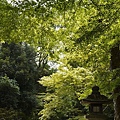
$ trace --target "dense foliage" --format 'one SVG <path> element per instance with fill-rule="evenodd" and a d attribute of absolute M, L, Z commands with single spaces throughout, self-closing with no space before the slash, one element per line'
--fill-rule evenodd
<path fill-rule="evenodd" d="M 0 107 L 3 108 L 9 108 L 7 109 L 13 108 L 17 110 L 21 110 L 23 113 L 29 117 L 35 109 L 37 105 L 36 95 L 38 91 L 37 89 L 43 91 L 42 88 L 44 88 L 37 83 L 38 79 L 44 75 L 48 75 L 51 73 L 47 64 L 47 57 L 39 56 L 34 48 L 29 45 L 25 43 L 15 43 L 11 42 L 13 43 L 2 43 L 0 47 L 0 77 L 1 75 L 0 84 Z"/>
<path fill-rule="evenodd" d="M 119 68 L 111 71 L 110 68 L 110 54 L 111 48 L 117 44 L 119 46 L 120 26 L 120 1 L 118 0 L 53 0 L 19 0 L 21 1 L 10 0 L 13 2 L 9 3 L 5 0 L 0 1 L 0 14 L 1 18 L 0 25 L 1 28 L 0 33 L 1 35 L 0 40 L 5 43 L 12 42 L 26 42 L 32 45 L 45 54 L 41 54 L 39 51 L 39 56 L 48 57 L 51 63 L 57 63 L 58 71 L 50 76 L 40 79 L 40 83 L 46 87 L 46 92 L 44 98 L 44 109 L 40 113 L 40 118 L 45 120 L 54 118 L 55 119 L 62 119 L 63 116 L 65 119 L 69 119 L 75 115 L 70 115 L 76 107 L 76 102 L 89 94 L 92 86 L 97 85 L 101 88 L 101 93 L 106 94 L 113 91 L 116 86 L 120 84 Z M 30 80 L 33 83 L 35 79 L 32 78 L 34 71 L 30 66 L 29 67 L 30 63 L 25 59 L 25 64 L 18 67 L 29 66 L 17 71 L 15 75 L 21 88 L 23 84 L 27 86 L 22 88 L 24 90 L 30 90 L 31 83 L 26 82 Z M 23 75 L 25 82 L 19 80 L 19 75 Z M 9 64 L 9 57 L 6 57 L 4 62 L 7 62 L 4 64 Z M 10 66 L 9 68 L 4 70 L 9 72 L 12 70 Z M 28 71 L 32 74 L 28 77 Z M 32 73 L 28 70 L 33 70 Z M 24 77 L 23 72 L 26 72 Z M 21 54 L 24 56 L 27 54 Z M 46 61 L 42 62 L 46 64 Z M 8 50 L 6 53 L 9 54 Z M 13 60 L 14 63 L 16 60 Z M 43 69 L 40 70 L 43 71 Z"/>
<path fill-rule="evenodd" d="M 0 97 L 1 95 L 0 100 L 0 107 L 5 107 L 12 108 L 10 107 L 17 108 L 18 102 L 18 97 L 20 93 L 20 91 L 16 81 L 8 78 L 7 76 L 3 77 L 0 77 Z"/>
<path fill-rule="evenodd" d="M 23 113 L 21 112 L 15 111 L 14 109 L 10 108 L 11 109 L 4 108 L 0 108 L 0 119 L 3 120 L 1 119 L 10 120 L 16 120 L 17 119 L 18 120 L 22 118 L 24 118 L 23 115 Z"/>

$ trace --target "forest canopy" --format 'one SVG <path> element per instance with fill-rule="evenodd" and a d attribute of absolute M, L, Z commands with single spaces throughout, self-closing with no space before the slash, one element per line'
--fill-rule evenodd
<path fill-rule="evenodd" d="M 71 115 L 73 109 L 75 109 L 78 102 L 78 100 L 85 98 L 91 92 L 91 88 L 95 85 L 99 86 L 102 93 L 110 97 L 112 97 L 107 94 L 112 92 L 120 83 L 120 78 L 119 73 L 120 69 L 120 65 L 119 61 L 120 57 L 120 45 L 119 47 L 120 42 L 119 38 L 120 34 L 120 0 L 18 0 L 20 1 L 14 0 L 9 1 L 3 0 L 0 3 L 0 35 L 1 33 L 0 39 L 1 43 L 9 43 L 13 42 L 18 43 L 26 43 L 31 46 L 37 51 L 39 51 L 47 55 L 48 61 L 49 61 L 57 66 L 57 72 L 47 76 L 40 78 L 39 83 L 46 88 L 46 93 L 44 97 L 44 107 L 42 111 L 40 111 L 40 120 L 47 120 L 52 118 L 52 117 L 59 120 L 63 118 L 68 119 L 74 117 L 74 115 Z M 118 45 L 118 52 L 116 60 L 119 60 L 116 63 L 118 68 L 113 70 L 111 65 L 111 49 L 116 47 Z"/>

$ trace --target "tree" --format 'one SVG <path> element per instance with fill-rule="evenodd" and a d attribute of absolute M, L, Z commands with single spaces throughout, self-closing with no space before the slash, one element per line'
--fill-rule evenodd
<path fill-rule="evenodd" d="M 0 97 L 1 95 L 0 100 L 0 105 L 1 109 L 3 107 L 12 108 L 10 107 L 14 108 L 17 108 L 18 102 L 18 100 L 20 93 L 19 87 L 16 81 L 8 78 L 7 76 L 3 77 L 0 77 Z"/>
<path fill-rule="evenodd" d="M 119 75 L 116 80 L 113 83 L 112 78 L 114 72 L 111 72 L 109 68 L 110 66 L 110 50 L 113 45 L 118 42 L 119 42 L 119 40 L 117 36 L 120 34 L 116 31 L 119 31 L 119 18 L 118 13 L 120 12 L 118 7 L 117 4 L 119 1 L 113 1 L 114 5 L 110 2 L 104 3 L 104 1 L 99 2 L 99 3 L 92 1 L 89 3 L 86 2 L 84 5 L 86 5 L 85 7 L 81 8 L 82 13 L 80 14 L 84 13 L 86 15 L 85 18 L 86 19 L 82 18 L 87 21 L 85 25 L 85 23 L 81 23 L 80 29 L 79 27 L 75 32 L 73 27 L 71 34 L 72 33 L 73 34 L 72 38 L 70 33 L 69 35 L 69 28 L 65 27 L 64 31 L 60 29 L 58 33 L 62 36 L 62 49 L 63 51 L 62 56 L 64 57 L 59 57 L 60 62 L 62 62 L 63 66 L 66 66 L 68 70 L 68 65 L 72 66 L 73 68 L 77 68 L 81 66 L 85 68 L 91 68 L 91 70 L 95 79 L 95 84 L 94 82 L 91 86 L 95 85 L 94 84 L 98 85 L 102 88 L 102 92 L 105 93 L 112 91 L 116 88 L 117 84 L 119 84 Z M 66 20 L 65 24 L 69 26 L 70 21 L 67 18 L 67 12 L 65 10 L 66 14 L 66 18 L 63 20 Z M 74 36 L 75 34 L 78 38 L 78 39 L 74 41 Z M 90 14 L 90 12 L 93 16 L 90 16 L 88 14 Z M 109 85 L 109 88 L 106 87 L 106 85 Z M 61 53 L 60 49 L 58 53 Z M 71 26 L 74 27 L 73 23 Z M 45 105 L 45 109 L 46 107 L 48 105 Z M 87 15 L 90 17 L 86 17 Z M 48 83 L 47 86 L 49 86 Z M 92 13 L 94 10 L 93 14 Z"/>
<path fill-rule="evenodd" d="M 0 75 L 2 76 L 7 75 L 9 78 L 14 79 L 16 80 L 19 85 L 19 86 L 22 92 L 23 91 L 34 91 L 35 77 L 35 73 L 37 73 L 37 65 L 35 61 L 36 55 L 33 49 L 29 47 L 27 46 L 29 45 L 11 43 L 12 44 L 7 43 L 3 43 L 1 47 L 1 52 L 0 59 L 1 57 L 0 66 L 1 64 L 0 72 L 1 70 Z M 25 86 L 27 87 L 24 87 Z"/>
<path fill-rule="evenodd" d="M 1 103 L 2 107 L 6 107 L 11 106 L 14 108 L 15 107 L 11 104 L 15 104 L 16 103 L 16 107 L 17 109 L 21 109 L 26 115 L 29 115 L 35 109 L 37 104 L 36 97 L 35 95 L 37 94 L 38 90 L 37 91 L 38 88 L 42 90 L 40 91 L 44 91 L 41 89 L 46 89 L 42 86 L 38 86 L 38 79 L 44 75 L 48 75 L 51 74 L 49 67 L 47 64 L 48 63 L 43 61 L 47 61 L 47 57 L 39 56 L 36 51 L 33 47 L 25 43 L 6 43 L 6 42 L 1 44 L 0 53 L 0 76 L 2 77 L 7 76 L 11 79 L 14 79 L 18 85 L 20 89 L 19 94 L 19 96 L 15 95 L 16 96 L 14 99 L 14 91 L 9 91 L 7 90 L 11 89 L 9 85 L 7 88 L 5 88 L 1 87 L 1 91 L 3 91 L 3 93 L 6 89 L 8 92 L 8 95 L 6 91 L 6 94 L 3 94 L 9 98 L 1 98 L 6 104 Z M 13 100 L 10 102 L 6 102 L 6 100 Z M 3 82 L 5 82 L 4 80 L 3 78 Z M 38 60 L 38 61 L 36 60 L 37 58 Z M 17 101 L 17 103 L 15 102 Z M 21 105 L 22 103 L 22 107 Z M 40 59 L 42 60 L 39 60 Z M 39 64 L 41 65 L 38 65 Z"/>
<path fill-rule="evenodd" d="M 110 71 L 109 67 L 110 65 L 110 50 L 114 44 L 119 42 L 120 19 L 119 15 L 120 11 L 119 0 L 106 0 L 108 1 L 100 0 L 101 1 L 93 0 L 82 0 L 78 1 L 72 0 L 66 1 L 68 0 L 50 0 L 46 1 L 42 0 L 40 1 L 38 0 L 37 2 L 33 1 L 25 1 L 15 2 L 14 4 L 10 4 L 10 12 L 12 8 L 14 14 L 14 10 L 17 10 L 17 17 L 15 17 L 18 22 L 15 25 L 17 29 L 11 29 L 9 34 L 10 34 L 11 41 L 25 41 L 35 46 L 38 46 L 47 53 L 50 60 L 53 60 L 60 64 L 60 67 L 66 68 L 68 69 L 69 64 L 73 68 L 77 70 L 78 67 L 81 67 L 85 69 L 89 69 L 93 74 L 95 81 L 96 85 L 99 85 L 103 93 L 109 92 L 113 91 L 117 84 L 119 84 L 119 76 L 113 82 L 113 77 L 116 71 Z M 3 5 L 2 10 L 1 14 L 6 15 L 2 18 L 9 18 L 9 12 L 6 12 L 6 10 L 9 5 L 2 1 L 1 6 Z M 7 32 L 2 32 L 2 36 L 6 36 Z M 7 41 L 3 37 L 1 37 L 1 41 Z M 5 23 L 5 19 L 2 19 L 2 22 Z M 9 30 L 6 26 L 4 30 Z M 91 86 L 91 88 L 94 84 L 94 81 Z M 1 32 L 3 29 L 1 27 Z"/>
<path fill-rule="evenodd" d="M 89 88 L 94 80 L 90 71 L 86 69 L 78 67 L 79 68 L 75 68 L 69 67 L 71 68 L 61 69 L 59 71 L 54 74 L 48 77 L 44 77 L 40 83 L 47 87 L 47 93 L 45 96 L 44 102 L 45 102 L 44 108 L 40 113 L 42 116 L 39 118 L 42 120 L 52 119 L 53 118 L 57 120 L 73 118 L 73 120 L 75 116 L 74 115 L 76 110 L 76 113 L 81 111 L 82 114 L 82 105 L 80 108 L 80 103 L 78 103 L 78 100 L 85 97 L 85 93 L 87 94 L 90 92 L 88 88 Z M 84 95 L 83 93 L 84 91 Z M 77 105 L 79 106 L 76 106 Z"/>
<path fill-rule="evenodd" d="M 15 79 L 20 89 L 20 93 L 18 97 L 17 98 L 18 101 L 17 102 L 16 108 L 19 109 L 20 109 L 26 114 L 31 113 L 34 108 L 35 108 L 37 104 L 36 99 L 34 96 L 36 89 L 36 85 L 38 77 L 37 66 L 35 59 L 36 59 L 36 54 L 34 49 L 28 45 L 24 43 L 2 43 L 0 53 L 0 59 L 1 57 L 0 64 L 0 76 L 4 76 L 3 77 L 7 75 L 10 79 Z M 12 90 L 10 95 L 8 92 L 9 96 L 6 94 L 8 93 L 4 93 L 5 96 L 8 96 L 11 101 L 12 99 L 11 103 L 5 103 L 7 104 L 2 107 L 7 107 L 8 105 L 12 106 L 13 103 L 16 102 L 16 101 L 12 95 Z M 21 104 L 25 104 L 28 106 L 21 106 Z M 8 88 L 5 90 L 10 89 L 11 89 L 8 85 Z M 29 101 L 28 99 L 29 96 Z M 2 106 L 2 103 L 1 104 Z"/>
<path fill-rule="evenodd" d="M 117 81 L 115 82 L 119 81 L 120 76 L 119 72 L 120 74 L 120 44 L 118 43 L 114 45 L 111 49 L 111 69 L 116 71 L 115 72 L 115 73 L 113 77 L 113 80 Z M 118 106 L 120 103 L 120 94 L 119 96 L 120 84 L 118 83 L 117 83 L 115 88 L 114 91 L 114 97 L 115 95 L 114 100 L 115 115 L 115 120 L 120 119 L 120 107 Z"/>

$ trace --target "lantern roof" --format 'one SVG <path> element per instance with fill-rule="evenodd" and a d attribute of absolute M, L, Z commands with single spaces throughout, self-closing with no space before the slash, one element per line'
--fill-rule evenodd
<path fill-rule="evenodd" d="M 94 86 L 92 89 L 92 93 L 90 95 L 89 94 L 87 98 L 82 100 L 82 103 L 94 103 L 103 104 L 107 104 L 112 102 L 113 101 L 109 99 L 105 96 L 100 94 L 99 89 L 99 87 L 98 86 Z"/>

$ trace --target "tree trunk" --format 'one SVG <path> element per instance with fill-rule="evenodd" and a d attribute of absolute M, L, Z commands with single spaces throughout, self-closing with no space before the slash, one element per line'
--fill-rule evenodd
<path fill-rule="evenodd" d="M 119 43 L 115 45 L 111 50 L 111 70 L 120 68 L 120 43 Z M 120 120 L 120 84 L 115 86 L 117 87 L 114 89 L 114 97 L 115 95 L 114 102 L 114 110 L 115 114 L 114 112 L 115 116 L 114 114 L 114 120 Z M 118 78 L 120 75 L 119 70 L 114 77 L 113 79 L 115 80 L 117 76 Z"/>
<path fill-rule="evenodd" d="M 116 44 L 116 45 L 112 47 L 111 52 L 111 70 L 115 69 L 120 68 L 120 43 Z"/>
<path fill-rule="evenodd" d="M 120 86 L 119 86 L 117 87 L 116 87 L 114 91 L 114 95 L 116 96 L 114 99 L 114 111 L 115 113 L 114 120 L 120 120 L 120 95 L 117 94 L 120 94 Z"/>

